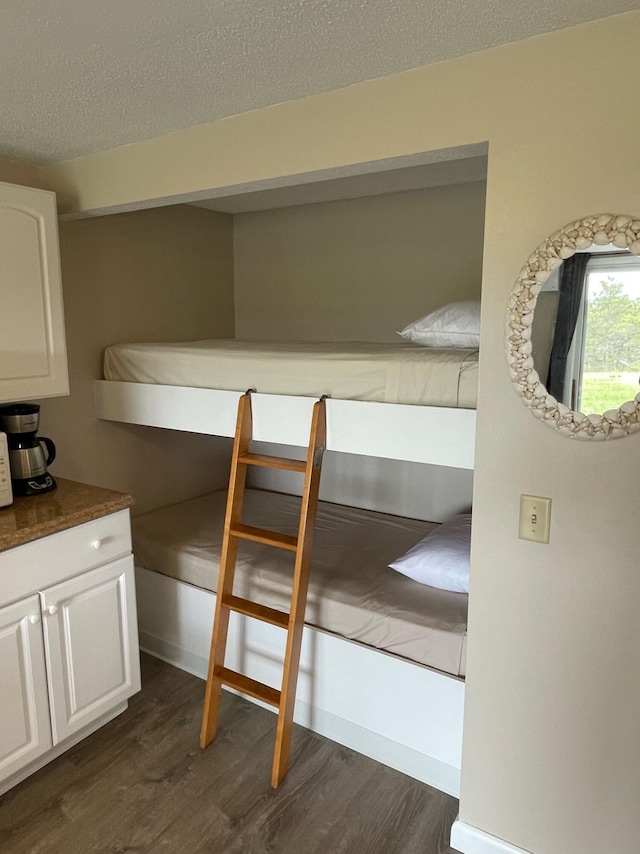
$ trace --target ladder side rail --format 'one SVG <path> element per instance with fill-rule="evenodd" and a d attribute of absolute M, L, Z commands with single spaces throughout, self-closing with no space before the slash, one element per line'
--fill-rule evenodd
<path fill-rule="evenodd" d="M 229 487 L 225 516 L 214 620 L 211 643 L 200 742 L 200 747 L 204 748 L 215 738 L 221 697 L 222 683 L 216 677 L 216 672 L 223 668 L 227 642 L 230 612 L 223 604 L 226 597 L 232 595 L 239 539 L 231 534 L 232 528 L 240 522 L 246 481 L 247 467 L 239 463 L 239 457 L 248 452 L 252 431 L 252 419 L 250 391 L 241 397 L 239 402 L 234 443 L 232 453 Z"/>
<path fill-rule="evenodd" d="M 325 399 L 323 398 L 314 404 L 301 507 L 289 622 L 285 652 L 271 784 L 275 788 L 284 780 L 288 767 L 295 699 L 298 676 L 308 586 L 320 480 L 322 456 L 326 443 L 326 414 Z"/>

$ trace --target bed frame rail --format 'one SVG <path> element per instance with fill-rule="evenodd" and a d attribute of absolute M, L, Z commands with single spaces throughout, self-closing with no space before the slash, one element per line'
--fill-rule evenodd
<path fill-rule="evenodd" d="M 476 414 L 474 410 L 336 399 L 328 399 L 327 404 L 327 450 L 473 470 Z M 238 403 L 241 392 L 221 390 L 100 380 L 95 383 L 96 414 L 101 419 L 206 434 L 233 437 Z M 306 447 L 308 440 L 308 427 L 315 398 L 280 395 L 254 394 L 253 398 L 254 418 L 254 440 Z"/>

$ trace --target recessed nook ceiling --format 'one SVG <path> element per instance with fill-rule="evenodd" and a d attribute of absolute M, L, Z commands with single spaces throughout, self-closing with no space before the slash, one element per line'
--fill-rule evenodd
<path fill-rule="evenodd" d="M 2 82 L 2 127 L 0 131 L 0 157 L 43 162 L 65 159 L 161 135 L 228 116 L 450 58 L 636 8 L 637 0 L 492 0 L 232 0 L 108 0 L 5 0 L 0 11 L 0 78 Z"/>
<path fill-rule="evenodd" d="M 487 158 L 485 154 L 464 157 L 460 152 L 481 149 L 486 146 L 468 146 L 463 148 L 431 153 L 441 155 L 444 159 L 431 160 L 417 165 L 405 165 L 414 158 L 397 158 L 393 161 L 377 162 L 375 171 L 359 171 L 375 164 L 361 164 L 346 170 L 327 170 L 319 175 L 307 176 L 291 176 L 288 184 L 281 182 L 270 182 L 270 186 L 262 189 L 234 188 L 235 192 L 224 191 L 220 196 L 192 203 L 198 206 L 231 214 L 354 198 L 486 180 Z"/>
<path fill-rule="evenodd" d="M 89 211 L 73 212 L 59 212 L 60 220 L 71 220 L 170 205 L 187 204 L 229 214 L 241 213 L 405 191 L 487 180 L 488 143 L 477 143 L 373 161 L 364 162 L 312 172 L 295 174 L 241 184 L 207 189 L 166 197 L 161 197 Z"/>

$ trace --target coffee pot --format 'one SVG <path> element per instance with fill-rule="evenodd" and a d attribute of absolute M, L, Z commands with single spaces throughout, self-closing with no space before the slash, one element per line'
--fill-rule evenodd
<path fill-rule="evenodd" d="M 47 471 L 47 466 L 51 464 L 55 458 L 56 452 L 55 445 L 51 439 L 37 436 L 40 406 L 32 403 L 14 403 L 0 406 L 0 431 L 7 433 L 7 438 L 12 486 L 14 496 L 36 495 L 56 488 L 55 480 Z"/>

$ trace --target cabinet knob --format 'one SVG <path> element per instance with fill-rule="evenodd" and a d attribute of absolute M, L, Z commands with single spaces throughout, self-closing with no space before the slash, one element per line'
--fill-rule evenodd
<path fill-rule="evenodd" d="M 32 614 L 29 618 L 30 623 L 34 625 L 39 623 L 41 618 L 40 613 L 35 613 L 37 614 Z"/>
<path fill-rule="evenodd" d="M 53 616 L 57 613 L 58 609 L 58 605 L 56 604 L 52 604 L 48 609 L 48 614 Z"/>
<path fill-rule="evenodd" d="M 91 540 L 91 545 L 94 549 L 98 550 L 102 547 L 103 543 L 104 542 L 100 539 L 96 539 L 92 541 Z"/>

